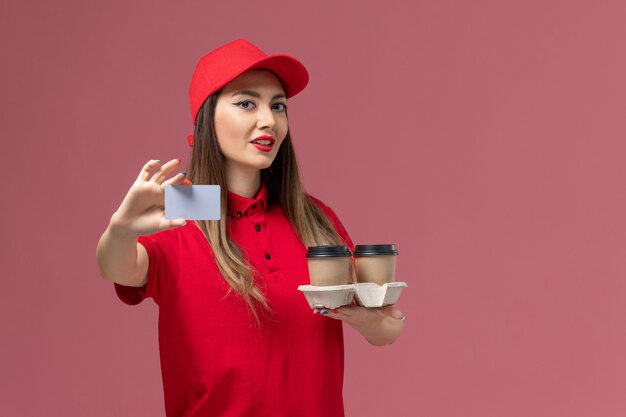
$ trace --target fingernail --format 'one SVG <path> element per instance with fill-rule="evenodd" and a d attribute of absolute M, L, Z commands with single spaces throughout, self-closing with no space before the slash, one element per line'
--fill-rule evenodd
<path fill-rule="evenodd" d="M 180 158 L 176 158 L 179 163 L 181 162 L 181 159 Z"/>
<path fill-rule="evenodd" d="M 160 163 L 162 161 L 160 160 L 156 160 L 156 163 Z"/>
<path fill-rule="evenodd" d="M 402 316 L 400 318 L 401 321 L 404 321 L 405 320 L 405 316 L 403 313 Z"/>
<path fill-rule="evenodd" d="M 326 315 L 328 314 L 328 311 L 324 310 L 319 314 Z"/>
<path fill-rule="evenodd" d="M 184 171 L 180 173 L 183 174 L 185 177 L 187 175 L 187 171 Z"/>

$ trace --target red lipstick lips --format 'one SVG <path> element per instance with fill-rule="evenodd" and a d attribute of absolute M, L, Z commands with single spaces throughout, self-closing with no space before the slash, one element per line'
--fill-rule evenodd
<path fill-rule="evenodd" d="M 264 136 L 260 136 L 251 141 L 252 145 L 254 146 L 261 151 L 266 152 L 270 152 L 272 149 L 275 142 L 275 138 L 271 136 L 266 135 Z"/>

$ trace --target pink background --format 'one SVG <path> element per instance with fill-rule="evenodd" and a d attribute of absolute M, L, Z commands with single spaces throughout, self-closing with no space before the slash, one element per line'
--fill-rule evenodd
<path fill-rule="evenodd" d="M 149 159 L 190 158 L 185 136 L 192 131 L 186 92 L 196 60 L 210 49 L 238 37 L 247 37 L 266 51 L 292 53 L 307 65 L 312 76 L 308 88 L 290 102 L 290 121 L 307 189 L 335 209 L 357 243 L 395 242 L 400 249 L 398 279 L 410 283 L 398 306 L 407 314 L 405 334 L 393 346 L 373 348 L 347 327 L 345 400 L 347 416 L 511 417 L 544 416 L 626 416 L 626 140 L 626 46 L 625 5 L 624 1 L 319 1 L 309 2 L 153 1 L 7 1 L 1 5 L 1 68 L 3 195 L 1 199 L 0 416 L 164 416 L 157 339 L 157 309 L 152 300 L 131 308 L 117 301 L 112 285 L 99 278 L 95 257 L 97 241 L 143 163 Z"/>

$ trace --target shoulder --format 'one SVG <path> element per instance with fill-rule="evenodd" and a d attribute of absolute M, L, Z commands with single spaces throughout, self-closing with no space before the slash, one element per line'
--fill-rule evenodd
<path fill-rule="evenodd" d="M 331 208 L 319 199 L 309 194 L 307 194 L 310 200 L 320 208 L 328 218 L 331 222 L 337 232 L 346 243 L 349 247 L 353 248 L 353 244 L 351 239 L 346 229 L 337 215 L 332 208 Z"/>
<path fill-rule="evenodd" d="M 324 211 L 324 212 L 327 216 L 333 220 L 337 218 L 338 221 L 338 219 L 336 215 L 332 209 L 319 199 L 309 194 L 306 194 L 309 199 L 317 206 Z"/>
<path fill-rule="evenodd" d="M 138 242 L 145 246 L 159 247 L 164 249 L 167 248 L 168 252 L 173 249 L 177 249 L 179 247 L 181 240 L 187 239 L 194 234 L 195 230 L 199 230 L 193 221 L 188 221 L 186 225 L 148 235 L 139 236 Z"/>
<path fill-rule="evenodd" d="M 321 208 L 328 208 L 321 200 L 317 198 L 312 195 L 307 193 L 306 196 L 313 202 Z"/>

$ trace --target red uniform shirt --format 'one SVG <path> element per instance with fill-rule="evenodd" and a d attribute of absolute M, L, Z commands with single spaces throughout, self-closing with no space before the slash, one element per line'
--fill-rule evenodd
<path fill-rule="evenodd" d="M 343 371 L 343 338 L 341 321 L 313 314 L 297 286 L 310 283 L 305 255 L 306 249 L 296 235 L 281 207 L 275 204 L 268 207 L 267 190 L 264 183 L 255 198 L 246 198 L 232 193 L 228 194 L 230 235 L 259 274 L 256 278 L 262 285 L 273 314 L 260 316 L 261 325 L 257 326 L 242 298 L 229 291 L 229 287 L 219 272 L 206 238 L 193 222 L 178 228 L 139 238 L 149 257 L 148 282 L 142 289 L 115 285 L 118 296 L 127 304 L 136 304 L 151 296 L 159 307 L 159 344 L 166 413 L 168 417 L 217 416 L 259 416 L 335 417 L 344 415 L 342 393 Z M 353 249 L 352 241 L 332 210 L 318 200 L 313 199 L 325 212 L 346 244 Z"/>

